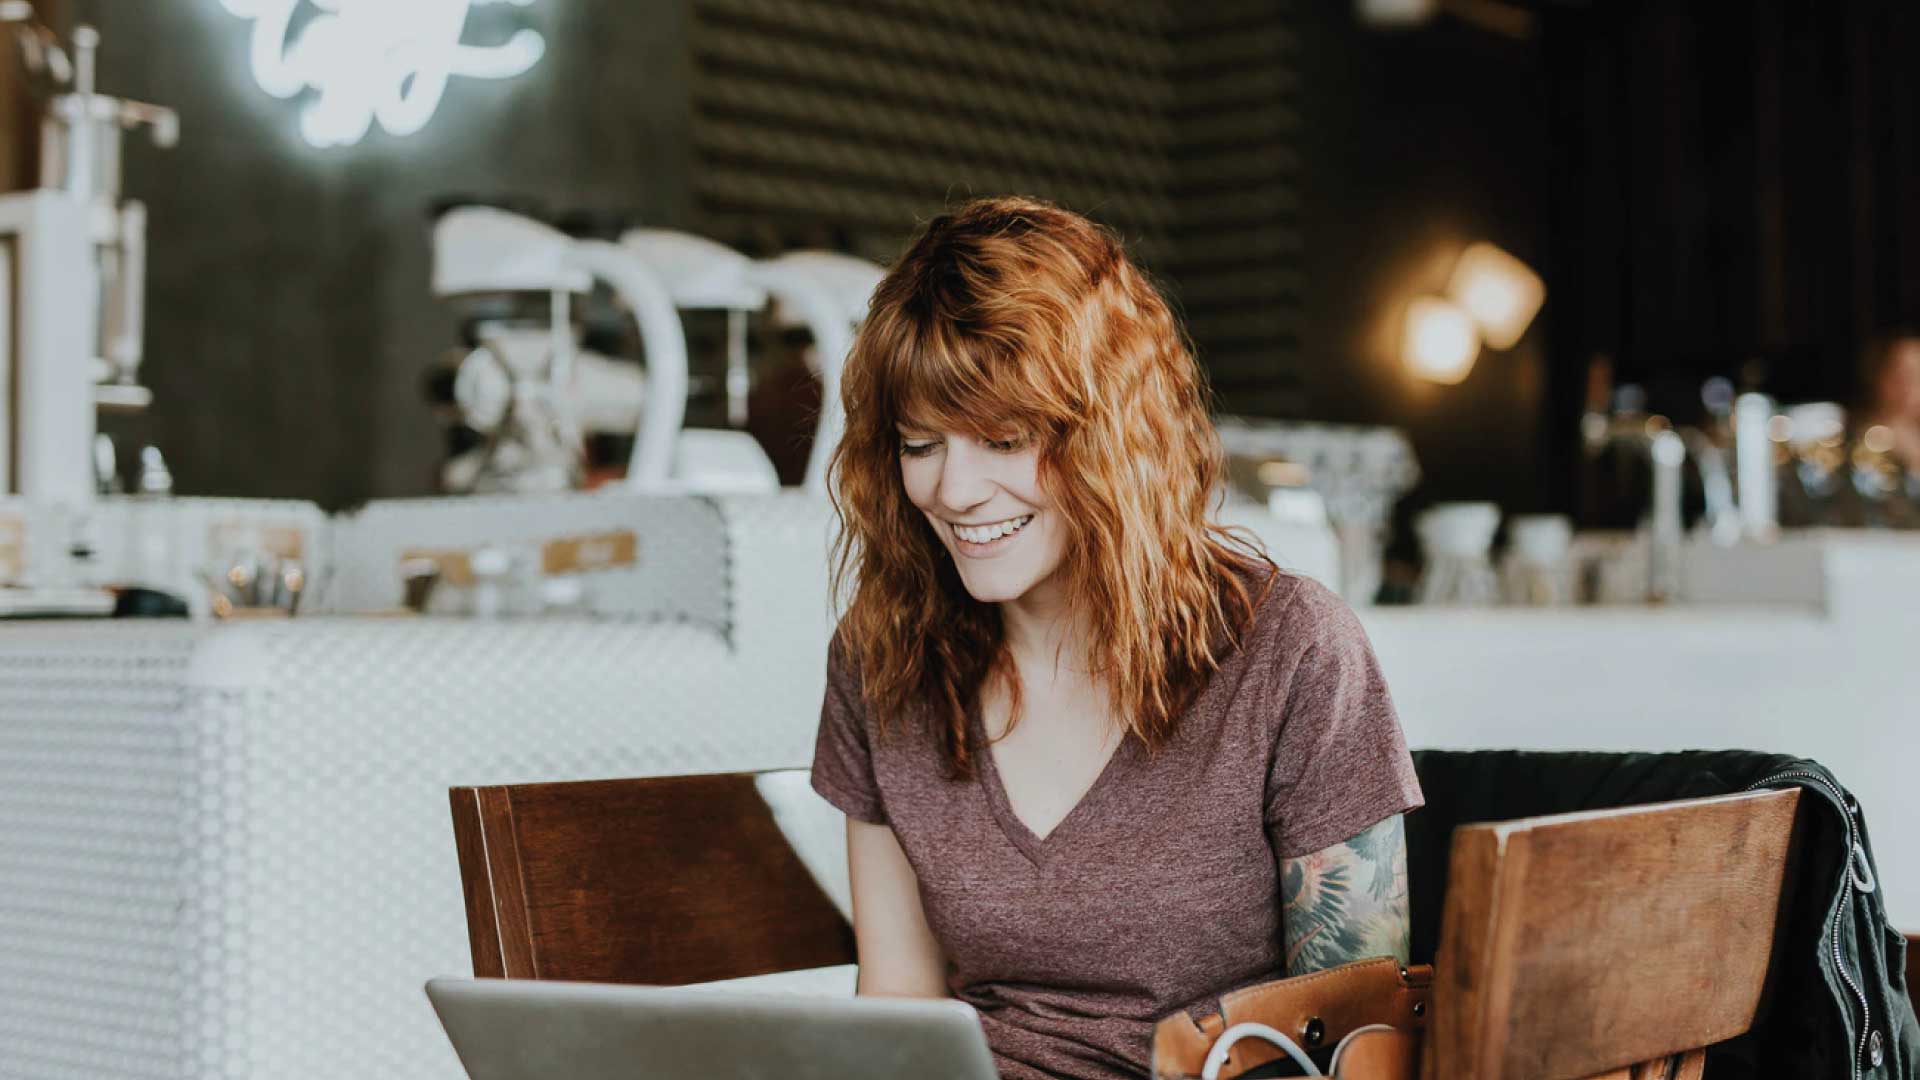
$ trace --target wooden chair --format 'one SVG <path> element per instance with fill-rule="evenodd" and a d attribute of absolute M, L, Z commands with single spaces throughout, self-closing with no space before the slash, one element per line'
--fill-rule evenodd
<path fill-rule="evenodd" d="M 749 774 L 452 788 L 450 794 L 476 976 L 676 985 L 854 962 L 852 929 L 815 882 L 781 832 Z"/>
<path fill-rule="evenodd" d="M 1431 1080 L 1699 1080 L 1704 1047 L 1750 1029 L 1766 982 L 1794 841 L 1798 791 L 1789 790 L 1461 827 L 1455 831 L 1424 1076 Z M 476 975 L 674 985 L 854 962 L 852 931 L 794 854 L 748 774 L 457 788 L 450 793 Z"/>
<path fill-rule="evenodd" d="M 1704 1067 L 1704 1047 L 1749 1031 L 1762 1000 L 1784 901 L 1783 885 L 1794 849 L 1799 791 L 1784 790 L 1460 827 L 1454 834 L 1424 1075 L 1431 1080 L 1575 1080 L 1603 1075 L 1611 1080 L 1697 1080 Z"/>

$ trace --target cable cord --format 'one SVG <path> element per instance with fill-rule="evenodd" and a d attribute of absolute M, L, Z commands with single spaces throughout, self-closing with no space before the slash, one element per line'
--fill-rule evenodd
<path fill-rule="evenodd" d="M 1342 1039 L 1334 1050 L 1327 1073 L 1322 1073 L 1310 1058 L 1291 1037 L 1267 1025 L 1244 1021 L 1227 1029 L 1214 1044 L 1205 1061 L 1202 1072 L 1202 1080 L 1217 1080 L 1234 1044 L 1246 1037 L 1262 1038 L 1278 1047 L 1291 1057 L 1307 1077 L 1339 1077 L 1339 1064 L 1345 1051 L 1354 1038 L 1364 1033 L 1378 1030 L 1391 1031 L 1396 1030 L 1387 1024 L 1369 1024 L 1355 1029 Z"/>
<path fill-rule="evenodd" d="M 1271 1042 L 1289 1055 L 1303 1070 L 1305 1076 L 1320 1077 L 1324 1075 L 1291 1037 L 1267 1025 L 1245 1021 L 1228 1028 L 1214 1044 L 1205 1061 L 1202 1072 L 1202 1080 L 1217 1080 L 1234 1044 L 1246 1037 L 1259 1037 Z"/>

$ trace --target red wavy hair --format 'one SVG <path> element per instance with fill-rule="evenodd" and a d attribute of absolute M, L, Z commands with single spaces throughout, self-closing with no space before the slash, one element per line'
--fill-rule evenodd
<path fill-rule="evenodd" d="M 1039 478 L 1068 533 L 1059 577 L 1071 611 L 1101 614 L 1088 625 L 1089 659 L 1130 734 L 1155 751 L 1250 624 L 1255 603 L 1233 566 L 1268 561 L 1256 542 L 1209 519 L 1225 467 L 1202 376 L 1170 307 L 1111 232 L 1074 213 L 1029 198 L 979 199 L 929 221 L 876 289 L 842 375 L 845 432 L 831 460 L 830 493 L 841 523 L 833 551 L 833 592 L 845 605 L 834 645 L 859 668 L 863 696 L 885 727 L 893 717 L 923 718 L 937 737 L 950 774 L 970 778 L 974 768 L 966 718 L 988 678 L 1005 678 L 1017 721 L 1021 695 L 996 605 L 973 600 L 926 519 L 906 496 L 900 470 L 898 425 L 991 438 L 1019 434 L 1039 441 Z"/>

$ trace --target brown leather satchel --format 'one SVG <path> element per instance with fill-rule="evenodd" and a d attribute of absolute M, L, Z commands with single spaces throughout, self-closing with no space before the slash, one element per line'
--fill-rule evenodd
<path fill-rule="evenodd" d="M 1196 1021 L 1184 1010 L 1159 1021 L 1154 1032 L 1152 1050 L 1154 1080 L 1198 1080 L 1209 1054 L 1221 1036 L 1236 1024 L 1256 1023 L 1278 1030 L 1310 1054 L 1334 1048 L 1355 1030 L 1381 1024 L 1393 1029 L 1363 1031 L 1345 1046 L 1338 1075 L 1353 1080 L 1415 1080 L 1418 1074 L 1422 1039 L 1430 1009 L 1432 967 L 1425 965 L 1406 967 L 1386 956 L 1313 973 L 1259 984 L 1231 992 L 1220 999 L 1220 1012 Z M 1227 1080 L 1287 1056 L 1281 1048 L 1257 1036 L 1234 1042 L 1217 1077 Z"/>

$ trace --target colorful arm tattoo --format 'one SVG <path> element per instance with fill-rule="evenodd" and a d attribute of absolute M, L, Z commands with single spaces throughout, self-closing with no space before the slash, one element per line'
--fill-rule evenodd
<path fill-rule="evenodd" d="M 1404 820 L 1395 814 L 1342 843 L 1312 854 L 1279 860 L 1288 977 L 1334 967 L 1356 960 L 1386 955 L 1406 963 L 1410 950 L 1410 917 Z"/>

